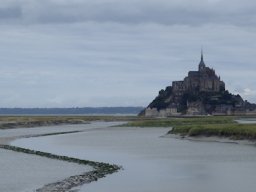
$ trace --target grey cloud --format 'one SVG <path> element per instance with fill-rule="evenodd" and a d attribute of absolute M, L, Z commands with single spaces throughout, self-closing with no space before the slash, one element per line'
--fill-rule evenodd
<path fill-rule="evenodd" d="M 21 7 L 17 6 L 11 6 L 9 7 L 0 7 L 0 20 L 18 19 L 20 19 L 22 16 L 22 11 Z"/>
<path fill-rule="evenodd" d="M 21 23 L 63 23 L 86 22 L 102 22 L 135 23 L 155 23 L 169 25 L 189 25 L 218 24 L 243 25 L 256 25 L 256 2 L 249 0 L 240 1 L 236 0 L 193 0 L 195 1 L 187 0 L 136 0 L 125 1 L 115 0 L 100 0 L 88 1 L 76 0 L 72 1 L 66 0 L 24 0 L 18 1 L 13 0 L 12 3 L 13 7 L 4 10 L 2 14 L 19 18 Z M 0 10 L 0 17 L 1 15 L 1 8 Z"/>

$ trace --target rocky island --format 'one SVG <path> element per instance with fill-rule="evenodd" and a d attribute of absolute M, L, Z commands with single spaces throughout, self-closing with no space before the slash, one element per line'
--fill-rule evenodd
<path fill-rule="evenodd" d="M 158 96 L 149 104 L 147 108 L 140 112 L 139 116 L 154 117 L 164 117 L 182 115 L 241 115 L 256 114 L 256 104 L 253 104 L 243 99 L 239 94 L 235 95 L 231 93 L 225 89 L 225 83 L 221 79 L 215 72 L 215 70 L 206 66 L 203 56 L 203 52 L 201 50 L 201 59 L 197 71 L 189 71 L 187 76 L 181 81 L 173 81 L 171 86 L 168 86 L 164 89 L 160 90 Z"/>

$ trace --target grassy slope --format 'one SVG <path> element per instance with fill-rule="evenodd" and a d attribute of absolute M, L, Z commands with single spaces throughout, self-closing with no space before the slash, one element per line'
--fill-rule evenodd
<path fill-rule="evenodd" d="M 229 137 L 233 139 L 256 139 L 256 124 L 239 124 L 234 121 L 235 117 L 209 117 L 204 117 L 182 118 L 160 119 L 147 119 L 135 121 L 128 123 L 127 126 L 151 127 L 172 127 L 174 128 L 168 133 L 173 134 L 179 134 L 183 136 L 214 136 Z"/>

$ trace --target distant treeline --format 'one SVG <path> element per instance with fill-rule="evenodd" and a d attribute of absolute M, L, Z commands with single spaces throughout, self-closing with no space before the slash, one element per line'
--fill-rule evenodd
<path fill-rule="evenodd" d="M 50 115 L 58 114 L 71 115 L 88 114 L 86 115 L 95 114 L 137 114 L 144 108 L 142 107 L 86 107 L 82 108 L 0 108 L 0 115 L 17 115 L 21 114 L 22 115 L 26 114 L 31 115 L 35 114 Z"/>

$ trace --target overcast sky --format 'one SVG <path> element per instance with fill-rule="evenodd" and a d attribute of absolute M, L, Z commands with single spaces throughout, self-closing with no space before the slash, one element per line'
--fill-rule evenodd
<path fill-rule="evenodd" d="M 159 90 L 169 85 L 175 80 L 182 80 L 189 70 L 196 70 L 200 59 L 200 50 L 203 45 L 206 65 L 215 69 L 217 73 L 226 84 L 227 89 L 233 93 L 238 93 L 251 102 L 256 102 L 256 1 L 248 0 L 123 0 L 1 0 L 0 7 L 0 107 L 55 107 L 120 106 L 145 106 L 157 96 Z"/>

